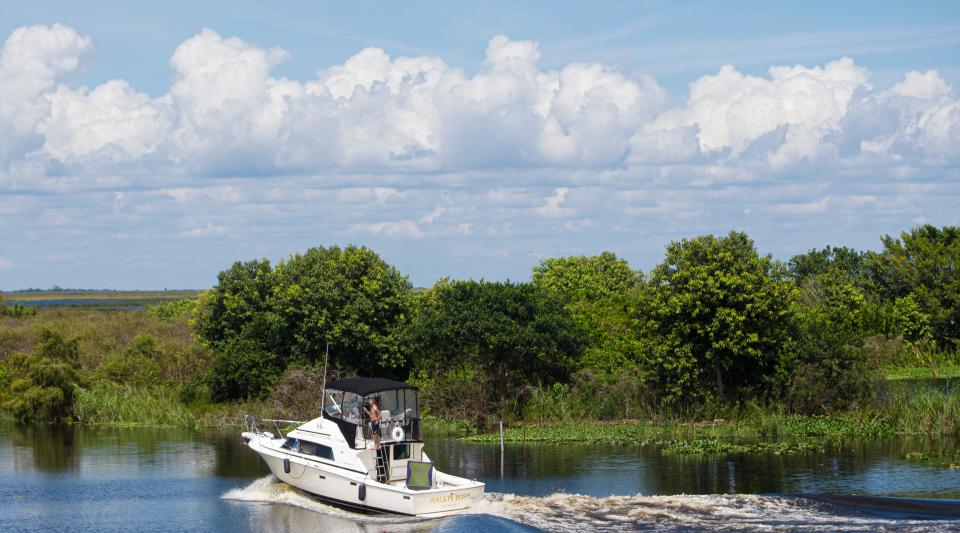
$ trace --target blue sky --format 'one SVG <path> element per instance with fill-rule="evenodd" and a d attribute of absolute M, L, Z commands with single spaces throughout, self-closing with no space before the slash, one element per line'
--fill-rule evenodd
<path fill-rule="evenodd" d="M 0 92 L 0 289 L 60 286 L 99 288 L 208 287 L 231 261 L 263 256 L 275 260 L 311 246 L 350 243 L 370 245 L 422 287 L 442 276 L 524 280 L 542 257 L 614 251 L 645 272 L 658 262 L 667 241 L 699 234 L 747 230 L 762 252 L 781 258 L 827 244 L 877 248 L 880 234 L 896 233 L 919 223 L 958 225 L 960 138 L 960 3 L 806 2 L 800 10 L 769 2 L 405 3 L 238 2 L 78 3 L 36 1 L 0 4 Z"/>

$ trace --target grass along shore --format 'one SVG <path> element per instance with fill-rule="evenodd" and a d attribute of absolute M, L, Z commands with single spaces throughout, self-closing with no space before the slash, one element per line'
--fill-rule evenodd
<path fill-rule="evenodd" d="M 592 421 L 553 423 L 514 422 L 503 429 L 506 442 L 532 444 L 597 443 L 620 445 L 656 446 L 665 455 L 723 455 L 757 453 L 792 454 L 841 447 L 856 442 L 885 440 L 898 437 L 919 437 L 941 442 L 944 446 L 920 450 L 908 449 L 900 454 L 903 459 L 933 466 L 957 468 L 960 464 L 960 452 L 954 447 L 960 440 L 960 388 L 900 390 L 891 394 L 883 407 L 816 416 L 793 415 L 753 406 L 745 408 L 722 419 L 699 420 L 665 417 L 644 420 Z M 225 431 L 240 430 L 244 413 L 269 418 L 288 418 L 291 407 L 274 400 L 225 403 L 184 402 L 174 387 L 150 387 L 101 383 L 77 391 L 75 403 L 76 423 L 120 427 L 162 427 L 194 430 L 216 428 Z M 480 443 L 499 443 L 499 431 L 481 432 L 472 423 L 425 415 L 422 428 L 428 437 L 445 437 Z"/>
<path fill-rule="evenodd" d="M 549 443 L 590 442 L 594 443 L 660 445 L 665 453 L 692 455 L 721 455 L 735 453 L 794 453 L 840 445 L 851 440 L 881 440 L 897 436 L 921 437 L 955 442 L 960 440 L 960 391 L 955 386 L 942 390 L 935 389 L 903 390 L 890 393 L 885 405 L 870 409 L 861 409 L 829 415 L 792 415 L 755 407 L 733 414 L 728 418 L 702 421 L 675 419 L 546 424 L 520 423 L 504 429 L 504 440 L 508 442 Z M 499 432 L 480 433 L 460 433 L 460 437 L 473 442 L 499 442 Z M 920 460 L 926 456 L 918 455 L 913 460 Z"/>

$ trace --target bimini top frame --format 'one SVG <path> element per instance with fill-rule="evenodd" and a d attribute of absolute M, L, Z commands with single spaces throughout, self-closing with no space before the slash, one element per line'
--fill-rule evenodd
<path fill-rule="evenodd" d="M 420 422 L 417 387 L 402 382 L 380 378 L 350 378 L 332 381 L 325 385 L 322 416 L 336 422 L 349 445 L 353 447 L 366 447 L 371 437 L 369 421 L 362 408 L 369 405 L 370 398 L 377 398 L 382 415 L 381 434 L 383 443 L 422 442 L 420 432 Z"/>
<path fill-rule="evenodd" d="M 359 377 L 355 378 L 348 378 L 335 380 L 326 384 L 326 388 L 329 389 L 355 393 L 361 396 L 367 396 L 373 393 L 390 390 L 407 389 L 417 390 L 417 387 L 403 382 L 391 380 L 383 378 L 368 378 Z"/>

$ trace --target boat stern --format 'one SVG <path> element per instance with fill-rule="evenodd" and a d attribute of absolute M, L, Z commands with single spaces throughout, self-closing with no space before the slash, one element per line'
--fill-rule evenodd
<path fill-rule="evenodd" d="M 471 482 L 470 484 L 454 487 L 446 487 L 439 489 L 432 489 L 411 495 L 413 512 L 416 516 L 440 516 L 468 511 L 484 499 L 485 484 L 478 482 Z"/>

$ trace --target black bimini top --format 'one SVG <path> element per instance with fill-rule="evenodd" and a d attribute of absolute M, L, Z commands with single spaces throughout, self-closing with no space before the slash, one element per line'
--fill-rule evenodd
<path fill-rule="evenodd" d="M 403 389 L 410 389 L 417 390 L 417 387 L 403 382 L 380 378 L 366 378 L 358 377 L 335 380 L 326 384 L 326 388 L 336 390 L 355 393 L 361 396 L 365 396 L 369 394 L 388 390 Z"/>

